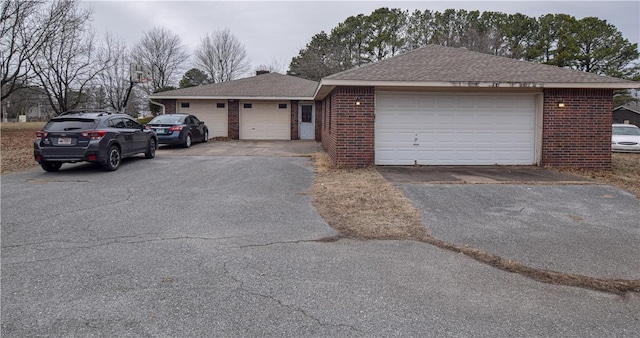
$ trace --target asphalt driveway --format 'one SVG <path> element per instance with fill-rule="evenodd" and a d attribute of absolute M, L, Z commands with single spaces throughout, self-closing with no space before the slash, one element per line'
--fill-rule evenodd
<path fill-rule="evenodd" d="M 500 167 L 496 166 L 476 167 L 378 167 L 379 172 L 391 182 L 402 188 L 405 194 L 422 211 L 424 223 L 432 236 L 453 243 L 477 248 L 532 267 L 600 278 L 640 279 L 640 201 L 633 195 L 613 187 L 591 182 L 583 178 L 538 167 Z"/>
<path fill-rule="evenodd" d="M 48 336 L 55 337 L 87 336 L 116 337 L 291 336 L 467 336 L 490 337 L 535 336 L 636 336 L 640 329 L 640 297 L 634 294 L 624 297 L 581 289 L 543 284 L 475 262 L 469 258 L 417 242 L 342 240 L 330 243 L 321 240 L 336 233 L 316 213 L 308 192 L 315 173 L 308 158 L 296 156 L 171 156 L 160 152 L 156 159 L 128 158 L 117 172 L 106 172 L 86 164 L 64 166 L 59 173 L 44 173 L 41 169 L 4 175 L 1 181 L 1 270 L 2 337 Z M 458 186 L 432 185 L 403 185 L 408 194 L 432 193 L 449 189 L 436 209 L 451 208 Z M 607 194 L 632 204 L 622 192 L 606 187 Z M 508 211 L 521 213 L 519 204 L 495 211 L 505 217 Z M 584 218 L 590 225 L 592 220 L 579 210 L 571 213 Z M 489 215 L 477 218 L 489 228 Z M 428 222 L 431 231 L 441 232 Z M 528 195 L 516 189 L 514 195 Z M 484 199 L 499 197 L 493 193 Z"/>

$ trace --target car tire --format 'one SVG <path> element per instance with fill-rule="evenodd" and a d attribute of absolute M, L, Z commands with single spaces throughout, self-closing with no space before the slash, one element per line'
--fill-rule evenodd
<path fill-rule="evenodd" d="M 61 167 L 62 163 L 60 162 L 41 162 L 40 164 L 43 169 L 44 170 L 48 172 L 57 172 Z"/>
<path fill-rule="evenodd" d="M 109 148 L 109 150 L 107 153 L 106 161 L 104 165 L 103 166 L 104 169 L 108 171 L 113 171 L 117 170 L 122 160 L 120 149 L 116 146 L 114 145 Z"/>
<path fill-rule="evenodd" d="M 157 148 L 157 144 L 155 138 L 153 138 L 153 137 L 149 139 L 147 150 L 145 153 L 145 158 L 147 159 L 151 159 L 155 157 L 155 153 Z"/>
<path fill-rule="evenodd" d="M 189 148 L 191 146 L 192 142 L 191 135 L 189 134 L 187 134 L 184 141 L 183 146 L 185 148 Z"/>
<path fill-rule="evenodd" d="M 205 130 L 203 140 L 203 142 L 208 142 L 209 138 L 208 130 Z"/>

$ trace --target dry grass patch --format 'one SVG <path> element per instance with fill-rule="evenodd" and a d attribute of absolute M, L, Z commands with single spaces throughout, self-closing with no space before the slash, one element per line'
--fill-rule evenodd
<path fill-rule="evenodd" d="M 612 170 L 596 169 L 558 168 L 554 170 L 573 174 L 618 187 L 622 189 L 626 190 L 640 198 L 640 154 L 634 153 L 612 153 Z"/>
<path fill-rule="evenodd" d="M 44 122 L 30 122 L 28 123 L 0 123 L 0 161 L 1 173 L 27 170 L 38 166 L 38 164 L 33 158 L 33 144 L 35 137 L 35 132 L 44 126 Z"/>
<path fill-rule="evenodd" d="M 339 236 L 320 240 L 325 242 L 337 240 L 341 237 L 348 237 L 360 239 L 378 239 L 415 240 L 468 256 L 480 262 L 507 272 L 516 273 L 540 282 L 561 285 L 579 287 L 618 294 L 629 292 L 640 292 L 640 280 L 602 279 L 586 276 L 533 268 L 524 265 L 475 248 L 446 242 L 430 236 L 423 223 L 420 211 L 404 196 L 400 190 L 389 183 L 373 168 L 355 169 L 338 168 L 332 167 L 328 156 L 324 153 L 313 154 L 316 171 L 316 178 L 312 187 L 313 203 L 322 217 L 339 232 Z"/>
<path fill-rule="evenodd" d="M 313 155 L 317 171 L 316 179 L 312 188 L 314 205 L 326 221 L 344 236 L 365 239 L 416 239 L 426 235 L 426 230 L 422 223 L 421 214 L 405 196 L 395 187 L 389 183 L 373 168 L 358 169 L 332 168 L 327 154 L 319 153 Z"/>

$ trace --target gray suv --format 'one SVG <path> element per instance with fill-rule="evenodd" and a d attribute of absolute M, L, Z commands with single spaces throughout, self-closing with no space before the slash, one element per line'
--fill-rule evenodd
<path fill-rule="evenodd" d="M 146 159 L 154 158 L 157 146 L 157 135 L 151 130 L 147 130 L 144 126 L 128 115 L 116 112 L 76 110 L 66 112 L 50 120 L 41 130 L 36 132 L 36 139 L 34 143 L 34 157 L 44 170 L 50 172 L 58 171 L 63 163 L 72 163 L 86 161 L 100 164 L 105 170 L 114 171 L 120 166 L 122 158 L 144 153 Z"/>

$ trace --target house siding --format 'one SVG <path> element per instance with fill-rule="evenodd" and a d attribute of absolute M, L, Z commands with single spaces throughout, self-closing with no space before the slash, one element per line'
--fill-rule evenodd
<path fill-rule="evenodd" d="M 601 168 L 611 168 L 611 134 L 613 91 L 604 89 L 544 89 L 543 113 L 542 152 L 541 160 L 542 165 L 560 167 Z M 566 106 L 558 108 L 558 102 L 563 102 Z"/>

